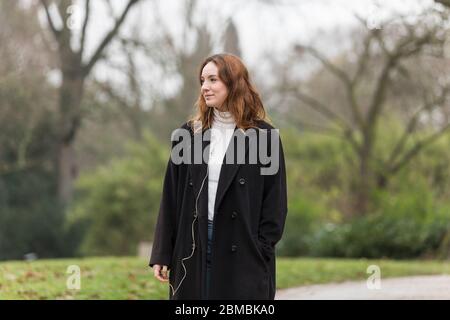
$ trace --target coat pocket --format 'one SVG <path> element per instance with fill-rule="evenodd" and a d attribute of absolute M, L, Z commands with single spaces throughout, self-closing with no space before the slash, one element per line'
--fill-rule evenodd
<path fill-rule="evenodd" d="M 260 260 L 263 265 L 266 272 L 267 274 L 269 271 L 268 260 L 266 259 L 266 255 L 264 252 L 263 246 L 259 240 L 257 235 L 252 235 L 253 244 L 258 256 L 259 256 Z"/>

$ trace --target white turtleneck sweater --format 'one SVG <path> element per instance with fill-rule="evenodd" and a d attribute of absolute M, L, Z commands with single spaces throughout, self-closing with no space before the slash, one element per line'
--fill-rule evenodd
<path fill-rule="evenodd" d="M 209 172 L 208 175 L 208 219 L 213 221 L 214 215 L 214 210 L 217 188 L 219 180 L 222 163 L 223 163 L 225 154 L 234 131 L 236 124 L 234 119 L 230 112 L 221 112 L 214 108 L 214 120 L 211 129 L 211 137 L 209 158 L 208 167 Z"/>

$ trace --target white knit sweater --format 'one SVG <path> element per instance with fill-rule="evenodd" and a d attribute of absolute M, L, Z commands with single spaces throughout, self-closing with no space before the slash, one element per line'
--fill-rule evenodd
<path fill-rule="evenodd" d="M 225 154 L 234 131 L 236 124 L 234 119 L 230 112 L 221 112 L 214 108 L 214 120 L 211 129 L 211 137 L 209 158 L 208 167 L 209 172 L 208 175 L 208 219 L 213 221 L 214 215 L 214 210 L 217 188 L 219 180 L 222 163 L 223 163 Z"/>

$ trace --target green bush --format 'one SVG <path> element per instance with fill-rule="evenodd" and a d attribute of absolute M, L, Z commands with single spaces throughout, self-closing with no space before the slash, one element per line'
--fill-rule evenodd
<path fill-rule="evenodd" d="M 342 222 L 343 217 L 340 206 L 345 207 L 345 196 L 347 181 L 346 159 L 350 155 L 340 139 L 327 136 L 320 136 L 308 133 L 299 133 L 291 129 L 287 129 L 281 132 L 285 154 L 287 171 L 288 197 L 288 214 L 284 234 L 277 248 L 277 254 L 284 256 L 290 256 L 313 255 L 314 235 L 326 224 Z"/>
<path fill-rule="evenodd" d="M 136 255 L 137 244 L 141 241 L 151 241 L 153 234 L 153 230 L 160 199 L 163 175 L 169 155 L 169 147 L 164 148 L 150 135 L 146 133 L 144 144 L 130 144 L 127 158 L 115 160 L 108 164 L 97 169 L 93 172 L 82 174 L 77 183 L 77 194 L 75 203 L 69 214 L 68 229 L 82 237 L 82 242 L 79 253 L 83 255 Z"/>
<path fill-rule="evenodd" d="M 322 216 L 325 209 L 320 203 L 309 200 L 307 197 L 297 197 L 289 202 L 289 212 L 286 223 L 284 234 L 278 245 L 278 254 L 285 256 L 297 256 L 308 255 L 310 248 L 309 237 L 320 224 L 320 217 Z"/>
<path fill-rule="evenodd" d="M 409 192 L 405 192 L 401 194 L 392 194 L 388 192 L 380 192 L 377 196 L 378 208 L 377 212 L 370 213 L 365 216 L 356 218 L 349 222 L 338 225 L 325 226 L 315 234 L 311 252 L 317 256 L 344 257 L 387 258 L 395 258 L 399 259 L 435 255 L 450 227 L 449 207 L 443 207 L 433 204 L 431 192 L 416 186 L 416 188 L 410 188 Z"/>

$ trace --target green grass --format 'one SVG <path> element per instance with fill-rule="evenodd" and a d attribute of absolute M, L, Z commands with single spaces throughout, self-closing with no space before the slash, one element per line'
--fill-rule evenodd
<path fill-rule="evenodd" d="M 168 293 L 167 284 L 161 284 L 155 280 L 146 260 L 134 257 L 112 257 L 102 258 L 42 260 L 31 262 L 0 262 L 0 299 L 167 299 Z M 364 281 L 370 276 L 366 272 L 368 266 L 374 264 L 380 266 L 382 278 L 402 276 L 432 274 L 450 274 L 450 262 L 428 261 L 406 261 L 351 259 L 281 258 L 277 259 L 277 288 L 283 288 L 304 285 L 352 280 L 360 280 Z M 66 288 L 66 280 L 71 275 L 66 272 L 69 265 L 79 265 L 81 272 L 81 290 L 70 290 Z"/>

